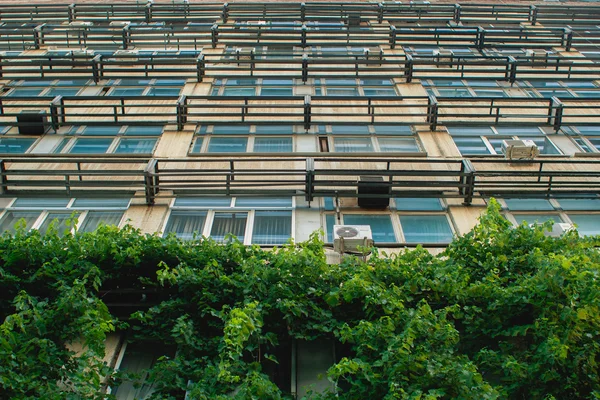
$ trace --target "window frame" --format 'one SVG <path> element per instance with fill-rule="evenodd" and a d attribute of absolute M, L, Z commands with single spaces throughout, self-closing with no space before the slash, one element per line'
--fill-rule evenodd
<path fill-rule="evenodd" d="M 120 126 L 117 132 L 113 134 L 109 133 L 103 134 L 88 134 L 87 136 L 85 132 L 88 127 L 95 128 L 110 128 L 114 126 L 77 125 L 73 125 L 65 129 L 63 133 L 59 134 L 61 138 L 54 146 L 50 152 L 52 154 L 79 156 L 98 154 L 108 154 L 134 156 L 145 156 L 152 155 L 155 151 L 161 138 L 164 133 L 165 127 L 161 127 L 161 133 L 156 135 L 150 135 L 128 134 L 129 128 L 138 128 L 133 125 L 126 125 Z M 79 141 L 94 140 L 94 139 L 107 140 L 112 140 L 105 152 L 70 153 Z M 127 152 L 117 152 L 121 143 L 128 140 L 155 140 L 150 152 L 139 153 Z"/>
<path fill-rule="evenodd" d="M 291 127 L 291 133 L 276 133 L 274 134 L 257 132 L 259 126 L 252 124 L 247 124 L 247 133 L 240 133 L 236 132 L 228 133 L 214 133 L 215 125 L 200 125 L 197 127 L 190 145 L 188 149 L 188 156 L 193 156 L 208 155 L 212 154 L 216 155 L 223 154 L 245 154 L 249 153 L 260 154 L 281 154 L 296 153 L 297 143 L 296 137 L 298 133 L 299 129 L 297 125 L 289 124 L 282 124 L 280 126 Z M 245 152 L 208 152 L 213 138 L 242 138 L 246 140 Z M 255 152 L 256 139 L 261 139 L 263 138 L 287 138 L 291 139 L 291 151 L 287 152 Z M 197 148 L 200 141 L 199 149 Z"/>
<path fill-rule="evenodd" d="M 268 211 L 283 211 L 290 212 L 290 235 L 289 239 L 295 240 L 296 220 L 295 212 L 296 206 L 296 200 L 294 196 L 291 196 L 291 206 L 268 206 L 263 207 L 257 206 L 236 206 L 237 199 L 247 197 L 238 197 L 234 196 L 230 197 L 220 197 L 214 196 L 207 199 L 226 198 L 230 200 L 229 205 L 217 206 L 180 206 L 176 205 L 177 198 L 172 199 L 166 216 L 160 231 L 163 237 L 165 237 L 175 231 L 166 232 L 170 217 L 174 211 L 183 212 L 187 211 L 192 212 L 205 212 L 206 214 L 202 228 L 202 232 L 192 232 L 196 234 L 196 240 L 204 237 L 209 238 L 213 227 L 215 214 L 224 213 L 246 213 L 246 224 L 244 230 L 244 240 L 241 242 L 245 245 L 257 245 L 263 247 L 281 246 L 285 243 L 263 244 L 258 244 L 252 243 L 255 225 L 256 212 Z M 259 199 L 260 197 L 251 196 L 252 199 Z M 280 199 L 285 197 L 276 197 Z M 174 233 L 178 237 L 177 232 Z M 263 198 L 268 200 L 268 197 Z"/>

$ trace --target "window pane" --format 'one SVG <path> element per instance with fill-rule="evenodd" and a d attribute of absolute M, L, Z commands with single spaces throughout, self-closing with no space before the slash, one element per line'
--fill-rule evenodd
<path fill-rule="evenodd" d="M 216 153 L 239 152 L 245 152 L 247 145 L 247 138 L 230 138 L 214 137 L 210 139 L 208 150 L 209 153 Z"/>
<path fill-rule="evenodd" d="M 130 202 L 130 198 L 77 198 L 71 207 L 84 209 L 89 208 L 127 208 Z"/>
<path fill-rule="evenodd" d="M 442 215 L 435 216 L 431 215 L 412 216 L 406 215 L 402 215 L 400 218 L 403 232 L 407 243 L 447 243 L 452 241 L 453 235 L 446 216 Z"/>
<path fill-rule="evenodd" d="M 109 96 L 141 96 L 143 93 L 145 89 L 143 88 L 114 88 L 109 94 Z"/>
<path fill-rule="evenodd" d="M 293 88 L 291 87 L 262 87 L 260 93 L 260 95 L 265 96 L 292 96 L 293 94 Z"/>
<path fill-rule="evenodd" d="M 122 153 L 137 154 L 152 153 L 157 140 L 155 139 L 122 139 L 114 153 Z"/>
<path fill-rule="evenodd" d="M 326 216 L 326 226 L 325 228 L 326 240 L 329 244 L 333 242 L 333 226 L 337 224 L 337 220 L 335 215 L 329 214 L 327 215 Z"/>
<path fill-rule="evenodd" d="M 442 97 L 460 97 L 464 98 L 468 97 L 472 97 L 471 93 L 466 89 L 438 89 L 438 91 Z"/>
<path fill-rule="evenodd" d="M 74 154 L 85 154 L 102 153 L 106 153 L 108 149 L 112 143 L 113 139 L 111 137 L 106 139 L 77 139 L 75 144 L 69 151 L 69 153 Z"/>
<path fill-rule="evenodd" d="M 36 139 L 28 139 L 6 138 L 0 138 L 0 153 L 16 154 L 20 154 L 25 153 L 29 149 Z"/>
<path fill-rule="evenodd" d="M 361 134 L 365 135 L 369 134 L 369 130 L 368 126 L 364 125 L 332 125 L 331 129 L 333 134 Z M 319 130 L 320 133 L 325 133 L 325 128 Z"/>
<path fill-rule="evenodd" d="M 250 130 L 250 125 L 217 125 L 213 127 L 213 134 L 249 134 Z M 202 131 L 198 133 L 203 133 Z"/>
<path fill-rule="evenodd" d="M 163 126 L 128 126 L 125 132 L 125 135 L 130 136 L 160 136 L 163 131 Z"/>
<path fill-rule="evenodd" d="M 536 211 L 540 211 L 555 210 L 551 203 L 547 200 L 543 199 L 519 199 L 515 198 L 513 199 L 507 199 L 505 200 L 509 209 L 512 210 Z"/>
<path fill-rule="evenodd" d="M 577 229 L 580 234 L 584 236 L 596 235 L 600 235 L 600 215 L 576 215 L 568 214 L 569 217 L 573 223 L 577 225 Z"/>
<path fill-rule="evenodd" d="M 67 206 L 70 200 L 65 198 L 19 198 L 13 203 L 12 207 L 35 208 L 63 208 Z"/>
<path fill-rule="evenodd" d="M 191 152 L 194 153 L 200 153 L 202 148 L 203 140 L 202 138 L 197 138 L 194 143 L 194 145 Z"/>
<path fill-rule="evenodd" d="M 244 241 L 247 218 L 247 213 L 215 213 L 212 227 L 210 235 L 213 239 L 219 242 L 223 242 L 227 234 L 231 234 L 238 238 L 240 241 Z"/>
<path fill-rule="evenodd" d="M 517 214 L 513 216 L 519 225 L 524 222 L 529 225 L 536 224 L 542 224 L 546 222 L 551 220 L 555 222 L 562 222 L 558 215 L 538 214 Z"/>
<path fill-rule="evenodd" d="M 481 137 L 452 137 L 459 150 L 463 155 L 484 155 L 491 154 L 490 150 L 488 149 Z"/>
<path fill-rule="evenodd" d="M 560 206 L 565 210 L 600 210 L 600 199 L 596 198 L 592 198 L 588 199 L 560 199 Z"/>
<path fill-rule="evenodd" d="M 172 211 L 171 213 L 166 227 L 164 233 L 166 235 L 174 231 L 177 237 L 186 240 L 192 240 L 195 232 L 199 238 L 201 236 L 206 218 L 206 212 L 180 211 Z"/>
<path fill-rule="evenodd" d="M 223 93 L 224 96 L 254 96 L 256 91 L 254 87 L 239 88 L 237 87 L 225 87 Z"/>
<path fill-rule="evenodd" d="M 370 137 L 366 138 L 342 137 L 334 137 L 334 152 L 372 152 L 373 150 L 372 142 Z"/>
<path fill-rule="evenodd" d="M 439 199 L 435 198 L 396 198 L 395 201 L 397 210 L 406 211 L 442 211 L 443 207 Z"/>
<path fill-rule="evenodd" d="M 293 134 L 293 125 L 256 125 L 256 133 L 259 134 Z"/>
<path fill-rule="evenodd" d="M 415 139 L 411 138 L 381 138 L 378 139 L 379 143 L 381 152 L 419 152 L 420 150 L 417 144 Z"/>
<path fill-rule="evenodd" d="M 356 87 L 343 88 L 343 87 L 331 87 L 327 88 L 327 95 L 332 96 L 357 96 L 359 95 L 358 90 Z"/>
<path fill-rule="evenodd" d="M 12 97 L 35 97 L 40 95 L 40 94 L 43 90 L 43 88 L 16 88 L 7 96 Z"/>
<path fill-rule="evenodd" d="M 344 225 L 368 225 L 371 227 L 374 243 L 385 243 L 396 242 L 396 240 L 390 215 L 368 215 L 344 214 Z"/>
<path fill-rule="evenodd" d="M 155 87 L 151 87 L 146 95 L 151 96 L 178 96 L 180 93 L 181 89 L 179 88 L 167 88 Z"/>
<path fill-rule="evenodd" d="M 80 89 L 78 88 L 51 88 L 46 94 L 45 92 L 45 96 L 51 96 L 55 97 L 60 95 L 63 96 L 74 96 L 78 93 Z"/>
<path fill-rule="evenodd" d="M 22 218 L 25 222 L 25 229 L 29 230 L 40 215 L 40 211 L 8 211 L 3 217 L 0 223 L 0 234 L 5 231 L 14 231 L 15 223 L 16 225 Z"/>
<path fill-rule="evenodd" d="M 269 208 L 282 207 L 292 207 L 292 198 L 290 197 L 276 198 L 278 197 L 239 197 L 236 198 L 235 207 L 262 208 L 271 207 Z"/>
<path fill-rule="evenodd" d="M 72 212 L 50 212 L 47 216 L 39 229 L 41 235 L 45 235 L 50 226 L 53 222 L 59 236 L 65 235 L 65 232 L 73 228 L 75 220 L 71 219 L 79 217 L 76 215 L 72 217 Z"/>
<path fill-rule="evenodd" d="M 123 215 L 123 211 L 117 211 L 113 212 L 107 211 L 89 211 L 82 225 L 79 230 L 79 232 L 92 232 L 96 230 L 101 224 L 108 225 L 118 225 Z"/>
<path fill-rule="evenodd" d="M 291 236 L 291 227 L 292 215 L 291 211 L 258 211 L 255 213 L 252 243 L 259 244 L 284 244 Z"/>
<path fill-rule="evenodd" d="M 230 207 L 232 201 L 230 197 L 182 197 L 175 200 L 174 206 L 179 207 Z"/>
<path fill-rule="evenodd" d="M 255 138 L 254 147 L 254 152 L 293 152 L 292 137 L 287 138 Z"/>
<path fill-rule="evenodd" d="M 374 88 L 370 87 L 372 88 L 365 88 L 363 89 L 365 96 L 395 96 L 397 95 L 396 91 L 392 88 Z"/>
<path fill-rule="evenodd" d="M 121 128 L 122 127 L 116 126 L 86 126 L 83 131 L 81 135 L 92 136 L 114 136 L 118 134 Z"/>

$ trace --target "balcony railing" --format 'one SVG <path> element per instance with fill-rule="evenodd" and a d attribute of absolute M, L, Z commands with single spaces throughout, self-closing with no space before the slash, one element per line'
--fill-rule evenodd
<path fill-rule="evenodd" d="M 600 161 L 556 160 L 515 161 L 498 159 L 490 160 L 388 159 L 384 158 L 360 159 L 327 157 L 311 158 L 294 157 L 278 158 L 184 159 L 171 159 L 67 158 L 63 157 L 17 157 L 0 160 L 0 196 L 9 197 L 28 195 L 79 197 L 96 197 L 126 195 L 143 197 L 150 206 L 158 197 L 215 195 L 234 196 L 303 196 L 309 202 L 321 197 L 357 197 L 360 177 L 383 177 L 381 185 L 388 190 L 360 196 L 377 198 L 410 197 L 461 198 L 467 206 L 476 198 L 517 196 L 524 198 L 575 197 L 587 194 L 597 194 L 600 189 Z"/>

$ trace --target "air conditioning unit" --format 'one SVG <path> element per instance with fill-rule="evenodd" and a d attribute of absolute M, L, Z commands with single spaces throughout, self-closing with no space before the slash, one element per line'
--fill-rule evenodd
<path fill-rule="evenodd" d="M 118 50 L 113 53 L 113 57 L 117 60 L 122 61 L 138 61 L 139 50 L 137 49 L 132 49 L 130 50 Z M 119 56 L 137 56 L 135 57 L 127 57 L 119 58 Z"/>
<path fill-rule="evenodd" d="M 359 246 L 366 247 L 371 247 L 373 244 L 371 229 L 369 225 L 334 225 L 333 228 L 334 246 L 334 250 L 339 253 L 343 253 L 353 251 L 357 251 Z"/>
<path fill-rule="evenodd" d="M 550 237 L 559 237 L 563 234 L 567 232 L 575 229 L 573 225 L 568 223 L 554 223 L 552 226 L 552 230 L 548 231 L 549 230 L 544 230 L 544 235 Z M 536 226 L 536 224 L 532 224 L 529 226 Z"/>
<path fill-rule="evenodd" d="M 504 140 L 502 144 L 502 150 L 505 155 L 505 158 L 511 160 L 529 160 L 533 159 L 539 155 L 539 149 L 535 143 L 531 140 Z"/>
<path fill-rule="evenodd" d="M 109 26 L 114 27 L 123 27 L 128 25 L 132 22 L 128 21 L 111 21 L 109 24 Z"/>
<path fill-rule="evenodd" d="M 71 26 L 78 26 L 87 27 L 95 25 L 90 21 L 73 21 L 68 24 Z"/>
<path fill-rule="evenodd" d="M 380 176 L 361 176 L 357 184 L 357 200 L 359 207 L 371 209 L 384 209 L 389 207 L 389 199 L 391 190 L 391 186 L 389 182 L 384 181 L 384 178 Z M 381 196 L 374 197 L 374 195 L 379 195 Z"/>
<path fill-rule="evenodd" d="M 48 120 L 46 111 L 42 110 L 27 110 L 25 111 L 21 111 L 17 116 L 17 121 L 19 134 L 26 135 L 41 135 L 45 133 L 49 126 L 48 124 Z"/>
<path fill-rule="evenodd" d="M 73 50 L 71 51 L 71 55 L 76 56 L 92 56 L 96 53 L 95 52 L 94 50 L 90 50 L 84 49 L 86 50 Z"/>

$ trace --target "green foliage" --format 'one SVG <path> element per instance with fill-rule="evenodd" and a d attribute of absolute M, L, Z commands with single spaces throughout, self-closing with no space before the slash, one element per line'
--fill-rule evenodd
<path fill-rule="evenodd" d="M 290 397 L 289 388 L 272 379 L 273 366 L 284 368 L 281 349 L 294 340 L 329 339 L 344 350 L 325 378 L 333 382 L 336 393 L 312 394 L 311 398 L 382 399 L 551 399 L 600 398 L 598 366 L 600 339 L 599 240 L 579 237 L 575 231 L 556 239 L 544 236 L 545 226 L 532 229 L 525 225 L 514 228 L 501 216 L 497 203 L 493 201 L 473 231 L 455 240 L 439 257 L 419 248 L 390 257 L 375 250 L 367 262 L 349 256 L 339 265 L 328 265 L 317 233 L 309 241 L 268 251 L 233 240 L 221 245 L 209 239 L 183 242 L 172 236 L 144 235 L 132 228 L 103 227 L 93 233 L 60 236 L 52 229 L 44 236 L 21 229 L 0 239 L 0 397 L 10 399 L 103 399 L 102 389 L 123 379 L 102 362 L 105 336 L 117 327 L 127 333 L 129 341 L 152 341 L 178 348 L 174 356 L 162 358 L 148 373 L 156 388 L 153 399 L 181 399 L 186 389 L 193 399 L 278 399 Z M 105 294 L 118 289 L 135 289 L 144 293 L 145 301 L 127 314 L 107 306 Z M 79 351 L 66 343 L 79 343 Z"/>

